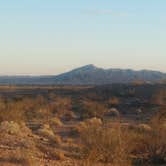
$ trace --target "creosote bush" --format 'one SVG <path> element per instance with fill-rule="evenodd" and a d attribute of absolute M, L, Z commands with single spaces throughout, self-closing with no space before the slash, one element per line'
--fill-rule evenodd
<path fill-rule="evenodd" d="M 108 103 L 109 105 L 114 106 L 118 105 L 120 102 L 118 98 L 116 97 L 111 97 L 110 99 L 109 97 Z"/>
<path fill-rule="evenodd" d="M 59 118 L 55 117 L 51 118 L 49 122 L 51 126 L 57 127 L 58 126 L 63 126 L 63 124 Z"/>
<path fill-rule="evenodd" d="M 25 125 L 26 124 L 22 122 L 21 124 L 20 122 L 20 124 L 13 121 L 3 121 L 2 123 L 1 121 L 0 128 L 0 132 L 5 134 L 18 135 L 18 136 L 23 135 L 25 136 L 30 135 L 32 134 L 30 129 Z"/>
<path fill-rule="evenodd" d="M 88 100 L 84 100 L 86 101 L 82 101 L 77 104 L 76 108 L 73 108 L 77 110 L 74 112 L 76 112 L 80 114 L 80 118 L 83 119 L 93 118 L 94 117 L 103 118 L 103 116 L 106 111 L 106 109 L 104 105 L 94 101 Z"/>
<path fill-rule="evenodd" d="M 131 150 L 132 148 L 131 152 L 134 157 L 135 155 L 136 160 L 140 161 L 144 161 L 152 163 L 166 163 L 166 130 L 163 125 L 165 122 L 165 118 L 164 118 L 158 114 L 153 118 L 149 124 L 150 125 L 141 125 L 142 127 L 142 129 L 137 130 L 131 133 L 130 134 Z"/>
<path fill-rule="evenodd" d="M 59 145 L 62 143 L 61 137 L 58 135 L 54 134 L 53 130 L 52 130 L 48 124 L 44 124 L 46 125 L 42 125 L 44 126 L 37 131 L 38 135 L 39 135 L 45 138 L 50 140 L 51 142 L 56 144 Z"/>
<path fill-rule="evenodd" d="M 126 166 L 130 165 L 128 150 L 128 145 L 126 141 L 127 132 L 122 132 L 119 125 L 116 126 L 116 128 L 110 128 L 106 126 L 108 125 L 104 125 L 102 126 L 88 126 L 90 127 L 84 129 L 81 134 L 81 138 L 83 145 L 82 155 L 84 156 L 84 162 L 88 165 L 94 165 L 99 162 L 102 163 L 121 166 Z"/>
<path fill-rule="evenodd" d="M 21 165 L 19 164 L 26 166 L 38 166 L 38 163 L 35 158 L 33 152 L 30 151 L 26 149 L 21 149 L 18 151 L 16 151 L 9 154 L 8 160 L 9 162 L 14 164 L 18 164 Z"/>
<path fill-rule="evenodd" d="M 73 129 L 73 131 L 72 129 L 73 133 L 80 134 L 86 129 L 88 129 L 90 127 L 96 127 L 96 128 L 101 126 L 102 124 L 102 123 L 101 119 L 95 117 L 93 118 L 87 119 L 83 121 L 78 123 Z"/>

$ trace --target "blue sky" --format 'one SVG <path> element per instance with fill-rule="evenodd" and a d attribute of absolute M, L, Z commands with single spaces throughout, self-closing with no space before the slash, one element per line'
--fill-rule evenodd
<path fill-rule="evenodd" d="M 166 41 L 166 0 L 78 0 L 6 0 L 0 2 L 0 75 L 14 75 L 19 74 L 28 75 L 26 74 L 38 75 L 57 74 L 82 65 L 89 64 L 94 64 L 100 67 L 109 68 L 118 68 L 147 69 L 160 70 L 166 72 L 166 49 L 165 45 Z"/>

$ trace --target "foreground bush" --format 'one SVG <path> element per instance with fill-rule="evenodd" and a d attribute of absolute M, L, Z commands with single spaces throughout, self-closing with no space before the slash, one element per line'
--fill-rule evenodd
<path fill-rule="evenodd" d="M 93 118 L 94 117 L 103 118 L 104 114 L 106 111 L 106 109 L 104 105 L 94 101 L 89 100 L 85 100 L 85 101 L 78 102 L 76 106 L 74 108 L 75 112 L 79 113 L 80 114 L 80 118 L 83 119 Z"/>
<path fill-rule="evenodd" d="M 163 116 L 157 115 L 152 119 L 150 124 L 148 125 L 139 125 L 139 127 L 142 127 L 142 130 L 140 130 L 134 134 L 131 140 L 131 141 L 133 145 L 132 150 L 133 148 L 132 154 L 135 155 L 136 159 L 139 160 L 146 161 L 152 163 L 166 163 L 166 128 L 164 127 L 165 119 L 163 119 Z M 131 135 L 132 137 L 132 134 Z"/>
<path fill-rule="evenodd" d="M 1 121 L 0 128 L 0 132 L 3 133 L 17 135 L 29 135 L 31 134 L 31 130 L 27 127 L 26 127 L 25 123 L 23 123 L 19 124 L 13 121 L 3 121 L 2 123 Z"/>
<path fill-rule="evenodd" d="M 127 132 L 122 132 L 119 125 L 117 125 L 116 128 L 110 128 L 106 126 L 97 127 L 93 126 L 84 129 L 81 134 L 81 138 L 83 145 L 83 149 L 82 153 L 84 157 L 87 166 L 88 165 L 95 165 L 95 163 L 100 163 L 109 164 L 117 166 L 126 166 L 130 165 L 130 162 L 128 157 L 129 155 L 128 149 L 128 145 L 125 139 L 126 139 Z"/>
<path fill-rule="evenodd" d="M 93 117 L 95 118 L 92 118 L 85 120 L 81 122 L 78 122 L 80 123 L 76 125 L 73 129 L 73 133 L 80 134 L 86 130 L 87 128 L 88 130 L 90 126 L 91 129 L 92 127 L 96 128 L 101 126 L 102 124 L 102 122 L 100 118 L 99 118 Z"/>
<path fill-rule="evenodd" d="M 9 161 L 10 163 L 26 166 L 38 166 L 38 163 L 35 158 L 33 152 L 30 151 L 25 149 L 21 149 L 18 151 L 16 151 L 9 154 L 7 161 Z"/>
<path fill-rule="evenodd" d="M 55 117 L 53 117 L 52 119 L 51 117 L 50 124 L 51 125 L 56 127 L 59 126 L 63 126 L 63 124 L 59 118 Z"/>
<path fill-rule="evenodd" d="M 51 141 L 51 142 L 56 144 L 59 145 L 62 143 L 61 138 L 59 135 L 55 135 L 53 131 L 50 127 L 49 125 L 45 124 L 46 125 L 42 125 L 44 126 L 38 130 L 37 133 L 41 136 Z"/>

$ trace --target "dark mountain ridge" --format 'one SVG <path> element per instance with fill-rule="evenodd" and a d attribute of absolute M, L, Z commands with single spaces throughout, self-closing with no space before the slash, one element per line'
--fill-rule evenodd
<path fill-rule="evenodd" d="M 58 85 L 101 85 L 105 84 L 122 83 L 130 83 L 134 81 L 157 83 L 162 82 L 166 80 L 166 73 L 158 72 L 160 71 L 142 70 L 138 71 L 129 69 L 107 69 L 99 68 L 91 64 L 90 64 L 70 71 L 56 76 L 1 76 L 0 79 L 0 84 L 37 84 L 44 85 L 49 84 L 49 85 L 53 84 Z"/>

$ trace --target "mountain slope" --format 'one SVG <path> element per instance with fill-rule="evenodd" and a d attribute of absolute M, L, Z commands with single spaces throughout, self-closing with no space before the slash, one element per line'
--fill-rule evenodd
<path fill-rule="evenodd" d="M 81 67 L 65 73 L 61 74 L 57 76 L 40 76 L 36 77 L 24 76 L 20 76 L 14 77 L 16 76 L 9 77 L 11 76 L 6 76 L 0 77 L 0 84 L 40 84 L 44 85 L 48 84 L 63 85 L 92 85 L 100 85 L 104 84 L 121 83 L 129 83 L 133 81 L 154 82 L 160 82 L 164 80 L 166 80 L 166 73 L 159 72 L 157 71 L 143 70 L 137 71 L 129 69 L 105 69 L 99 68 L 93 65 L 87 65 L 82 67 Z"/>
<path fill-rule="evenodd" d="M 128 69 L 124 70 L 125 69 L 106 69 L 98 68 L 93 65 L 88 65 L 82 67 L 60 75 L 55 77 L 54 80 L 56 83 L 61 84 L 71 84 L 75 85 L 80 84 L 102 84 L 121 83 L 128 83 L 134 81 L 141 81 L 148 82 L 146 81 L 154 82 L 158 82 L 166 79 L 166 74 L 156 71 L 145 70 L 137 71 L 132 70 Z"/>

